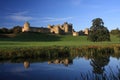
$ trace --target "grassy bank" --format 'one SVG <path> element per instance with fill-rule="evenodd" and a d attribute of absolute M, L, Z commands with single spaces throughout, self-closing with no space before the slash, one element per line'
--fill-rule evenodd
<path fill-rule="evenodd" d="M 113 53 L 111 54 L 115 53 L 120 54 L 120 45 L 115 45 L 117 46 L 103 46 L 105 47 L 101 46 L 92 46 L 76 47 L 63 47 L 59 46 L 45 47 L 24 47 L 8 48 L 4 48 L 0 49 L 0 59 L 9 59 L 22 58 L 26 58 L 24 59 L 31 58 L 49 58 L 47 59 L 56 58 L 60 58 L 64 57 L 77 56 L 84 53 L 84 54 L 88 54 L 90 55 L 95 53 L 95 54 L 99 53 L 100 55 L 100 53 L 104 54 L 106 53 L 110 54 Z"/>

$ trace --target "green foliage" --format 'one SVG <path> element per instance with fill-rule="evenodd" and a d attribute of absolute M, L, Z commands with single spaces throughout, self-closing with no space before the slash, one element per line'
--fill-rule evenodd
<path fill-rule="evenodd" d="M 117 29 L 111 30 L 110 34 L 111 32 L 111 34 L 117 36 L 120 40 L 120 31 L 117 27 Z"/>
<path fill-rule="evenodd" d="M 111 33 L 113 35 L 117 36 L 119 39 L 120 42 L 120 31 L 118 27 L 117 29 L 111 30 L 110 34 Z"/>
<path fill-rule="evenodd" d="M 92 20 L 92 25 L 91 29 L 98 29 L 102 27 L 104 27 L 104 23 L 102 19 L 100 18 L 96 18 Z"/>
<path fill-rule="evenodd" d="M 0 31 L 0 33 L 5 34 L 5 33 L 9 33 L 9 30 L 6 28 L 1 28 Z"/>
<path fill-rule="evenodd" d="M 22 32 L 22 27 L 18 26 L 14 26 L 16 27 L 13 27 L 12 32 L 14 33 L 18 33 Z"/>
<path fill-rule="evenodd" d="M 22 32 L 22 27 L 18 26 L 16 26 L 10 29 L 4 27 L 0 29 L 0 33 L 3 34 L 9 34 L 14 33 L 18 33 Z"/>
<path fill-rule="evenodd" d="M 53 46 L 49 47 L 29 47 L 27 48 L 23 47 L 19 48 L 21 47 L 9 48 L 0 49 L 0 60 L 3 59 L 8 59 L 23 58 L 25 59 L 30 58 L 49 58 L 47 59 L 56 58 L 69 57 L 75 55 L 73 56 L 77 55 L 76 56 L 83 54 L 81 55 L 86 54 L 92 54 L 92 55 L 97 53 L 101 54 L 99 53 L 103 54 L 107 53 L 111 54 L 109 53 L 119 52 L 120 50 L 120 46 L 117 46 L 113 47 L 115 46 L 110 47 L 106 46 L 108 47 L 95 46 L 91 46 L 79 47 L 66 47 L 56 46 Z"/>
<path fill-rule="evenodd" d="M 89 32 L 88 39 L 89 40 L 94 42 L 103 41 L 110 41 L 110 36 L 109 31 L 105 26 L 104 28 L 104 23 L 101 18 L 97 18 L 91 21 L 93 22 Z"/>
<path fill-rule="evenodd" d="M 110 34 L 111 33 L 113 35 L 119 35 L 120 33 L 120 31 L 117 27 L 117 29 L 111 30 Z"/>

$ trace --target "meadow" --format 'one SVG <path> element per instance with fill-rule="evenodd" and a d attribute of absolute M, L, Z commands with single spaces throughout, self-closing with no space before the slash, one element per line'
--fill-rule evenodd
<path fill-rule="evenodd" d="M 87 46 L 91 45 L 102 46 L 119 45 L 120 43 L 120 38 L 119 38 L 116 36 L 111 35 L 111 41 L 97 42 L 92 42 L 88 40 L 87 41 L 87 36 L 80 36 L 64 35 L 55 35 L 51 34 L 47 35 L 49 34 L 34 33 L 19 33 L 21 34 L 16 34 L 16 36 L 14 37 L 6 37 L 0 38 L 0 48 L 7 48 L 22 47 L 37 47 L 52 46 Z"/>

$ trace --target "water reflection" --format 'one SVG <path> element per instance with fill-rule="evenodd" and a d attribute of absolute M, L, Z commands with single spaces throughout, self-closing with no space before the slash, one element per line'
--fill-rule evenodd
<path fill-rule="evenodd" d="M 96 78 L 97 77 L 93 75 L 98 75 L 103 78 L 106 76 L 105 73 L 109 76 L 109 72 L 111 77 L 111 75 L 113 75 L 115 74 L 110 71 L 112 70 L 109 70 L 108 66 L 115 65 L 115 67 L 119 65 L 118 64 L 120 61 L 119 59 L 120 57 L 119 53 L 109 54 L 111 53 L 94 53 L 90 52 L 92 53 L 79 53 L 74 55 L 70 55 L 66 57 L 60 58 L 57 57 L 53 58 L 36 58 L 20 59 L 16 59 L 8 61 L 9 63 L 6 64 L 6 61 L 2 61 L 0 65 L 0 76 L 2 79 L 0 77 L 0 79 L 1 80 L 3 80 L 3 78 L 6 77 L 6 74 L 8 71 L 10 75 L 11 73 L 11 76 L 7 76 L 11 78 L 9 79 L 13 79 L 12 77 L 18 76 L 17 77 L 21 78 L 21 77 L 25 80 L 29 80 L 25 78 L 28 78 L 28 76 L 33 79 L 30 80 L 33 80 L 34 78 L 38 80 L 48 80 L 50 77 L 50 80 L 92 80 L 96 80 Z M 113 58 L 109 58 L 113 56 L 114 56 L 114 59 L 118 58 L 118 60 L 114 61 Z M 112 66 L 113 70 L 120 70 L 119 68 L 115 69 Z M 105 80 L 110 80 L 108 76 Z M 86 77 L 87 75 L 87 78 L 86 79 L 82 77 Z M 64 65 L 59 65 L 59 64 L 63 64 Z M 103 80 L 101 79 L 97 79 L 98 80 Z M 114 63 L 112 62 L 116 62 L 116 64 Z M 27 77 L 23 77 L 26 75 Z M 4 77 L 2 77 L 3 74 Z M 13 64 L 16 63 L 18 64 Z M 54 64 L 56 65 L 51 65 Z M 68 78 L 65 77 L 67 76 Z M 77 75 L 77 79 L 76 77 Z M 90 77 L 94 77 L 92 78 Z M 114 78 L 112 79 L 114 80 Z M 18 80 L 17 78 L 16 80 Z M 110 63 L 112 64 L 109 64 Z M 108 67 L 105 67 L 106 66 Z M 29 68 L 31 69 L 28 69 Z M 18 71 L 15 71 L 16 70 Z M 116 77 L 116 74 L 115 75 Z M 95 77 L 95 79 L 94 78 Z"/>
<path fill-rule="evenodd" d="M 26 69 L 30 67 L 30 62 L 28 61 L 24 61 L 24 68 Z"/>
<path fill-rule="evenodd" d="M 54 63 L 52 64 L 64 64 L 65 66 L 69 66 L 68 65 L 73 63 L 73 60 L 71 59 L 65 58 L 67 59 L 60 59 L 50 60 L 49 59 L 48 64 Z"/>
<path fill-rule="evenodd" d="M 103 74 L 103 73 L 105 70 L 104 66 L 105 68 L 106 64 L 107 66 L 110 60 L 110 55 L 106 54 L 101 54 L 103 55 L 93 55 L 93 57 L 91 59 L 90 64 L 93 68 L 93 73 L 98 74 Z"/>

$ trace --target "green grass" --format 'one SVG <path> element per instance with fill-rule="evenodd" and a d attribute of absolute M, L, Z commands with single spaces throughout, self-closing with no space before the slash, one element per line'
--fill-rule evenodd
<path fill-rule="evenodd" d="M 104 42 L 91 42 L 87 40 L 87 36 L 77 36 L 75 37 L 71 35 L 53 35 L 51 34 L 47 35 L 49 34 L 34 33 L 19 33 L 21 34 L 17 34 L 16 37 L 10 38 L 0 38 L 0 48 L 4 48 L 17 47 L 33 47 L 37 46 L 37 47 L 41 46 L 39 47 L 44 46 L 79 46 L 94 45 L 98 45 L 102 46 L 109 45 L 107 46 L 112 45 L 117 45 L 115 44 L 119 45 L 120 43 L 120 39 L 118 37 L 111 35 L 111 40 L 109 43 L 108 41 Z"/>

